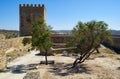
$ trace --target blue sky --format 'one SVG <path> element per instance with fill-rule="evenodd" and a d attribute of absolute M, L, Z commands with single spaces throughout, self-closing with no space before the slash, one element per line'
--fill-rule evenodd
<path fill-rule="evenodd" d="M 0 0 L 0 29 L 6 29 L 15 30 L 19 30 L 19 4 L 45 4 L 45 5 L 47 12 L 47 24 L 52 26 L 54 30 L 71 30 L 78 22 L 79 21 L 85 22 L 93 20 L 101 21 L 101 20 L 106 22 L 109 26 L 109 30 L 110 29 L 120 30 L 120 0 Z"/>

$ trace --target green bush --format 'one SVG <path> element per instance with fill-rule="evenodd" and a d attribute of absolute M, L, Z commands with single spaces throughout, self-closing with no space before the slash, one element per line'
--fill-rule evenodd
<path fill-rule="evenodd" d="M 24 46 L 31 43 L 31 39 L 29 38 L 24 38 L 22 41 L 22 42 Z"/>

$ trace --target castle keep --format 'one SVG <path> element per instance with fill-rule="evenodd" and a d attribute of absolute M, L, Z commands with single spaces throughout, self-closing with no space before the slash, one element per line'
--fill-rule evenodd
<path fill-rule="evenodd" d="M 46 22 L 46 10 L 44 5 L 37 4 L 39 5 L 33 4 L 35 5 L 31 4 L 32 5 L 26 4 L 21 4 L 19 5 L 20 11 L 19 10 L 20 14 L 20 36 L 30 36 L 31 31 L 32 27 L 32 23 L 33 23 L 37 20 L 41 18 L 45 20 Z"/>

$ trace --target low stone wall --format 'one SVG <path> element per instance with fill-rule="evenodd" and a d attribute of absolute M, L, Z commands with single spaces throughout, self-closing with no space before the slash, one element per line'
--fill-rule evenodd
<path fill-rule="evenodd" d="M 51 38 L 52 40 L 52 42 L 57 43 L 65 43 L 69 41 L 71 36 L 68 34 L 52 34 Z"/>
<path fill-rule="evenodd" d="M 119 37 L 115 37 L 117 38 L 113 37 L 113 43 L 114 41 L 113 46 L 120 48 L 120 35 Z"/>
<path fill-rule="evenodd" d="M 25 38 L 30 38 L 28 37 L 19 37 L 17 38 L 7 39 L 3 41 L 4 45 L 3 43 L 2 46 L 5 50 L 7 50 L 12 47 L 18 48 L 20 48 L 18 49 L 23 48 L 24 44 L 23 46 L 22 40 Z M 0 44 L 1 44 L 1 43 L 0 42 Z"/>

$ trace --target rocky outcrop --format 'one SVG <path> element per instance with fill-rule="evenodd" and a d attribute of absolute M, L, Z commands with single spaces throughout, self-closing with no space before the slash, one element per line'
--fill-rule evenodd
<path fill-rule="evenodd" d="M 40 79 L 40 72 L 38 71 L 34 72 L 29 72 L 25 75 L 23 79 Z"/>

